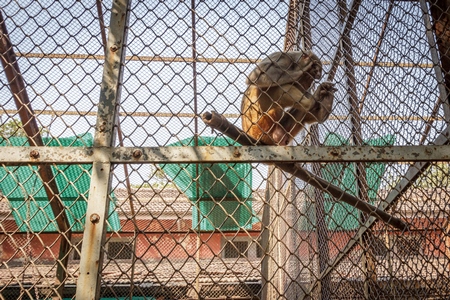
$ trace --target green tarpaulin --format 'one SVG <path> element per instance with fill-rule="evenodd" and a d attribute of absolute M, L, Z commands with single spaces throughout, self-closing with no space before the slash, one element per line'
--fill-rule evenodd
<path fill-rule="evenodd" d="M 325 210 L 327 217 L 328 230 L 353 230 L 358 228 L 360 224 L 359 218 L 359 210 L 348 204 L 341 202 L 334 201 L 330 195 L 325 194 Z M 355 163 L 326 163 L 322 169 L 322 175 L 324 179 L 339 187 L 350 194 L 355 195 L 357 184 L 355 173 Z M 366 163 L 366 179 L 368 187 L 368 196 L 371 203 L 375 202 L 382 177 L 385 171 L 385 163 L 380 163 Z M 364 141 L 364 145 L 377 146 L 390 146 L 394 144 L 396 136 L 388 135 L 383 137 Z M 349 141 L 343 137 L 333 133 L 329 133 L 324 142 L 325 146 L 338 146 L 349 145 Z"/>
<path fill-rule="evenodd" d="M 349 231 L 358 229 L 360 226 L 360 214 L 359 210 L 350 205 L 335 199 L 332 196 L 325 193 L 324 210 L 325 209 L 327 229 L 334 231 Z M 323 163 L 320 176 L 327 181 L 339 187 L 348 193 L 355 195 L 357 188 L 357 183 L 355 173 L 355 163 Z M 370 204 L 374 204 L 377 199 L 377 193 L 386 168 L 386 163 L 365 163 L 366 179 L 368 186 L 368 195 Z M 302 203 L 301 211 L 302 215 L 299 220 L 299 226 L 301 230 L 313 230 L 316 225 L 315 210 L 314 193 Z M 330 133 L 325 137 L 324 146 L 338 146 L 350 145 L 349 140 L 335 133 Z M 364 144 L 374 146 L 390 146 L 394 144 L 395 140 L 395 135 L 387 135 L 380 138 L 364 140 Z"/>
<path fill-rule="evenodd" d="M 19 230 L 23 232 L 29 231 L 38 232 L 51 232 L 57 230 L 55 218 L 38 172 L 38 166 L 22 166 L 18 167 L 0 167 L 0 188 L 3 194 L 8 200 L 12 208 L 12 213 Z M 82 231 L 84 227 L 84 222 L 90 185 L 91 165 L 63 165 L 51 166 L 70 225 L 73 231 Z M 77 147 L 93 145 L 93 139 L 91 134 L 82 135 L 84 136 L 53 139 L 43 139 L 45 145 L 50 146 Z M 114 203 L 110 201 L 108 223 L 108 231 L 116 231 L 120 229 L 120 222 L 117 213 L 114 209 Z M 11 137 L 0 141 L 0 146 L 28 146 L 27 137 Z M 112 195 L 113 202 L 115 199 L 113 193 Z"/>
<path fill-rule="evenodd" d="M 216 229 L 225 230 L 238 230 L 242 228 L 250 229 L 255 220 L 252 208 L 252 203 L 251 199 L 252 193 L 252 169 L 250 164 L 242 163 L 238 163 L 218 164 L 169 164 L 161 165 L 161 167 L 167 175 L 177 186 L 193 203 L 193 215 L 192 225 L 194 229 L 200 226 L 200 230 L 212 230 Z M 211 137 L 198 137 L 198 146 L 225 146 L 238 145 L 232 140 L 227 138 Z M 195 146 L 193 137 L 170 145 L 171 146 Z"/>

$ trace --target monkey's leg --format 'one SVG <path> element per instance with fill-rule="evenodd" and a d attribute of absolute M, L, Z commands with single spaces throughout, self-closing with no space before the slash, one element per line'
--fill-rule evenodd
<path fill-rule="evenodd" d="M 305 112 L 295 108 L 292 108 L 285 112 L 283 117 L 278 124 L 277 128 L 274 131 L 272 135 L 274 140 L 278 141 L 278 145 L 284 146 L 289 144 L 294 137 L 304 128 L 303 122 L 302 121 L 305 116 Z"/>
<path fill-rule="evenodd" d="M 280 145 L 281 140 L 279 139 L 280 133 L 285 131 L 283 127 L 281 126 L 280 122 L 282 118 L 284 113 L 281 108 L 273 108 L 261 115 L 261 116 L 257 123 L 258 129 L 262 130 L 261 131 L 261 137 L 258 139 L 262 142 L 269 145 Z"/>

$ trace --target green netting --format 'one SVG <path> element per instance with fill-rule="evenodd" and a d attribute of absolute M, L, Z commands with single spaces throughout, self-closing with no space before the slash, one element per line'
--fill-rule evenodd
<path fill-rule="evenodd" d="M 337 202 L 329 195 L 325 193 L 325 210 L 327 217 L 327 222 L 329 230 L 353 230 L 359 227 L 359 211 L 352 206 L 342 202 Z M 341 188 L 352 195 L 356 195 L 356 190 L 355 163 L 326 163 L 322 169 L 322 175 L 324 179 Z M 386 167 L 385 163 L 380 163 L 366 163 L 366 177 L 368 188 L 368 196 L 371 203 L 375 202 L 379 186 Z M 381 138 L 365 140 L 364 145 L 377 146 L 389 146 L 394 144 L 395 140 L 395 135 L 387 135 Z M 327 134 L 324 144 L 327 146 L 338 146 L 349 145 L 349 141 L 343 137 L 334 133 Z"/>
<path fill-rule="evenodd" d="M 250 229 L 255 221 L 253 217 L 252 204 L 251 198 L 252 194 L 252 169 L 250 164 L 240 163 L 218 164 L 171 164 L 161 165 L 161 167 L 167 175 L 177 186 L 194 204 L 193 211 L 193 229 L 199 226 L 201 230 L 212 230 L 216 229 L 227 230 L 237 230 L 241 228 Z M 230 139 L 220 137 L 198 137 L 198 146 L 222 146 L 239 145 Z M 194 139 L 190 138 L 170 145 L 171 146 L 194 146 Z"/>
<path fill-rule="evenodd" d="M 354 230 L 358 228 L 360 224 L 359 217 L 360 219 L 359 211 L 352 206 L 340 201 L 336 201 L 331 195 L 325 194 L 324 196 L 325 200 L 324 207 L 326 215 L 326 221 L 328 229 L 333 231 L 346 230 Z M 355 195 L 357 184 L 355 174 L 355 163 L 324 163 L 321 174 L 324 179 L 333 184 L 338 186 L 349 193 Z M 368 186 L 368 193 L 369 201 L 373 204 L 376 200 L 379 187 L 386 167 L 385 163 L 366 163 L 366 179 Z M 309 201 L 305 201 L 301 209 L 303 213 L 299 221 L 301 230 L 312 230 L 316 223 L 315 221 L 314 204 Z M 391 135 L 387 135 L 381 138 L 365 140 L 364 145 L 379 146 L 389 146 L 394 144 L 395 140 L 395 136 Z M 327 146 L 341 146 L 349 144 L 349 140 L 335 133 L 329 133 L 326 138 L 324 144 Z"/>
<path fill-rule="evenodd" d="M 51 208 L 36 166 L 21 166 L 19 167 L 6 167 L 0 168 L 0 188 L 12 207 L 12 213 L 19 230 L 23 232 L 29 231 L 38 232 L 49 232 L 57 230 L 54 213 Z M 73 231 L 82 231 L 84 227 L 84 222 L 87 205 L 86 199 L 89 197 L 90 179 L 92 165 L 88 164 L 81 165 L 59 165 L 56 167 L 52 166 L 52 170 L 63 202 L 70 225 Z M 43 139 L 46 146 L 69 146 L 76 147 L 93 145 L 93 139 L 91 134 L 82 135 L 84 136 L 53 139 Z M 109 210 L 110 214 L 108 218 L 108 231 L 114 231 L 119 230 L 120 226 L 119 218 L 117 213 L 114 209 L 114 203 L 110 202 Z M 9 139 L 0 141 L 0 146 L 28 146 L 27 138 L 23 137 L 10 137 Z M 113 201 L 115 201 L 114 193 L 112 196 Z"/>

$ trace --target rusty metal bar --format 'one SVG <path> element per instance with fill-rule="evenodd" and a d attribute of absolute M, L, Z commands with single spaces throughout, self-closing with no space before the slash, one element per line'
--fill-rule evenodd
<path fill-rule="evenodd" d="M 79 54 L 69 54 L 47 53 L 16 53 L 17 57 L 36 58 L 59 59 L 77 59 L 84 60 L 88 59 L 101 60 L 105 60 L 105 55 Z M 374 66 L 386 68 L 402 67 L 407 68 L 433 68 L 433 64 L 427 63 L 396 62 L 378 62 L 375 64 L 372 62 L 359 61 L 355 62 L 355 66 L 366 67 L 370 67 Z M 193 59 L 190 57 L 174 57 L 152 56 L 143 56 L 134 55 L 130 56 L 126 56 L 125 61 L 140 61 L 163 62 L 177 62 L 192 63 Z M 198 57 L 197 62 L 213 64 L 219 63 L 234 64 L 238 63 L 251 64 L 255 64 L 259 62 L 259 59 L 238 58 L 212 58 Z M 322 61 L 322 65 L 332 65 L 333 61 Z M 340 62 L 338 65 L 342 65 Z"/>
<path fill-rule="evenodd" d="M 426 31 L 426 35 L 433 64 L 433 68 L 435 72 L 436 76 L 436 80 L 438 84 L 438 89 L 440 94 L 439 101 L 443 105 L 443 109 L 446 121 L 450 123 L 450 109 L 448 101 L 448 93 L 446 88 L 446 84 L 442 70 L 440 61 L 437 49 L 437 43 L 434 36 L 433 31 L 433 27 L 430 20 L 429 11 L 427 4 L 425 0 L 420 0 L 420 6 L 422 10 L 423 15 L 422 15 Z M 445 57 L 448 53 L 440 53 Z M 450 82 L 446 83 L 450 85 Z M 447 72 L 450 70 L 446 70 Z"/>
<path fill-rule="evenodd" d="M 393 116 L 389 115 L 383 116 L 381 115 L 377 116 L 371 115 L 365 116 L 361 116 L 361 120 L 372 121 L 425 121 L 429 120 L 434 121 L 441 121 L 445 119 L 433 113 L 431 115 L 415 116 L 399 116 L 395 115 Z M 193 113 L 173 113 L 151 112 L 119 112 L 119 116 L 136 117 L 164 117 L 169 118 L 173 117 L 182 118 L 193 118 L 197 115 Z M 64 116 L 83 116 L 81 117 L 90 116 L 97 116 L 97 111 L 76 111 L 44 110 L 34 110 L 35 114 L 40 115 L 50 115 L 59 117 Z M 348 115 L 331 115 L 327 120 L 348 120 Z M 241 114 L 233 113 L 226 113 L 222 115 L 228 118 L 239 118 Z M 4 114 L 13 114 L 17 113 L 17 110 L 0 110 L 0 116 Z"/>
<path fill-rule="evenodd" d="M 80 274 L 77 285 L 76 295 L 77 299 L 99 299 L 101 272 L 103 261 L 103 246 L 106 234 L 106 221 L 108 214 L 111 180 L 112 180 L 111 163 L 107 161 L 97 160 L 93 164 L 86 218 L 80 264 Z M 117 122 L 118 115 L 117 110 L 119 106 L 127 37 L 127 31 L 130 13 L 129 8 L 131 1 L 119 0 L 112 3 L 111 18 L 106 51 L 106 57 L 103 74 L 94 141 L 94 148 L 114 146 L 114 127 Z"/>
<path fill-rule="evenodd" d="M 450 161 L 450 154 L 447 146 L 437 145 L 423 145 L 419 146 L 388 146 L 384 147 L 366 146 L 343 146 L 335 147 L 313 146 L 294 146 L 290 147 L 276 146 L 245 146 L 237 147 L 213 146 L 186 147 L 182 146 L 164 147 L 113 147 L 95 148 L 73 147 L 62 148 L 54 147 L 2 147 L 0 153 L 0 163 L 8 166 L 29 165 L 39 165 L 44 162 L 50 164 L 89 164 L 95 161 L 110 162 L 117 164 L 175 163 L 250 162 L 312 162 L 318 161 L 325 162 L 397 162 L 401 163 L 423 161 Z M 30 157 L 30 153 L 38 155 L 37 158 Z"/>
<path fill-rule="evenodd" d="M 102 40 L 104 50 L 105 56 L 106 54 L 106 48 L 107 42 L 106 33 L 106 29 L 103 16 L 102 4 L 102 0 L 96 0 L 96 4 L 99 22 L 100 28 L 100 32 Z"/>
<path fill-rule="evenodd" d="M 355 19 L 361 3 L 361 0 L 353 0 L 349 8 L 349 12 L 346 17 L 344 24 L 341 30 L 334 57 L 332 61 L 330 70 L 328 74 L 327 81 L 333 81 L 338 67 L 339 66 L 342 54 L 342 45 L 344 36 L 349 36 L 349 32 L 351 31 Z"/>
<path fill-rule="evenodd" d="M 310 0 L 302 0 L 302 14 L 300 17 L 301 26 L 300 29 L 301 36 L 300 41 L 298 37 L 297 39 L 297 43 L 301 42 L 304 49 L 311 49 L 313 45 L 312 42 L 311 26 L 310 13 Z"/>
<path fill-rule="evenodd" d="M 16 58 L 3 16 L 0 10 L 0 58 L 20 118 L 30 146 L 44 146 L 43 141 L 39 131 L 37 120 L 27 93 L 25 83 Z M 68 261 L 68 253 L 70 249 L 70 241 L 71 237 L 70 226 L 61 200 L 59 197 L 58 187 L 54 178 L 54 174 L 49 164 L 44 165 L 39 165 L 38 171 L 42 181 L 45 192 L 49 201 L 59 229 L 63 237 L 60 242 L 60 246 L 56 273 L 55 292 L 53 298 L 62 298 Z"/>
<path fill-rule="evenodd" d="M 342 37 L 342 47 L 344 63 L 344 71 L 346 79 L 347 94 L 349 105 L 349 109 L 351 128 L 351 136 L 352 144 L 358 146 L 363 144 L 360 109 L 362 105 L 358 99 L 354 66 L 351 36 L 351 31 L 346 35 Z M 362 257 L 362 269 L 364 276 L 364 294 L 367 299 L 373 298 L 373 285 L 377 280 L 375 260 L 370 250 L 369 240 L 372 234 L 369 230 L 360 238 L 360 243 L 363 249 L 364 253 Z M 369 204 L 367 177 L 366 176 L 366 164 L 363 162 L 358 162 L 354 164 L 354 169 L 356 181 L 356 196 Z M 343 24 L 345 17 L 348 14 L 345 0 L 338 0 L 340 21 Z M 361 212 L 360 217 L 360 223 L 363 224 L 367 216 Z M 325 268 L 320 271 L 323 272 Z"/>
<path fill-rule="evenodd" d="M 297 0 L 289 0 L 289 6 L 285 34 L 283 51 L 294 51 L 298 50 L 299 31 L 301 31 L 302 23 L 301 25 L 302 20 L 301 16 L 303 16 L 301 12 L 302 8 L 301 6 L 303 1 Z M 300 28 L 298 27 L 300 23 Z"/>
<path fill-rule="evenodd" d="M 272 163 L 284 171 L 329 194 L 339 201 L 342 201 L 394 227 L 405 231 L 409 227 L 403 221 L 390 215 L 384 211 L 376 207 L 365 202 L 322 179 L 302 168 L 298 164 L 286 163 Z M 221 115 L 215 112 L 207 112 L 203 114 L 202 118 L 206 125 L 221 132 L 242 145 L 257 144 L 263 145 L 256 141 L 234 125 L 229 122 Z"/>

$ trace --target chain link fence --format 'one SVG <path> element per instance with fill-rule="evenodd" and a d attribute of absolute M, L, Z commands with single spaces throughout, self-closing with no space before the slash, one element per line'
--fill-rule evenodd
<path fill-rule="evenodd" d="M 0 59 L 2 63 L 0 86 L 0 299 L 321 299 L 444 299 L 450 297 L 449 174 L 448 162 L 450 67 L 448 28 L 450 13 L 448 1 L 309 1 L 89 1 L 34 1 L 0 0 Z M 333 81 L 336 89 L 331 114 L 324 123 L 306 126 L 288 147 L 247 145 L 230 134 L 205 122 L 205 113 L 213 111 L 230 121 L 228 129 L 241 128 L 241 100 L 247 88 L 246 80 L 256 64 L 273 52 L 312 49 L 323 65 L 322 77 L 312 84 L 312 93 L 323 81 Z"/>

